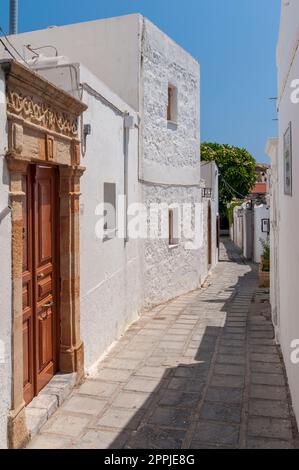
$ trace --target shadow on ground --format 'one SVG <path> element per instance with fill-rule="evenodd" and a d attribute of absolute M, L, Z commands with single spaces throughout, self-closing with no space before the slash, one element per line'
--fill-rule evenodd
<path fill-rule="evenodd" d="M 269 304 L 260 308 L 255 309 L 257 282 L 257 269 L 255 265 L 250 265 L 250 271 L 239 277 L 237 283 L 225 289 L 221 298 L 214 298 L 214 290 L 211 291 L 211 296 L 203 300 L 197 299 L 202 303 L 213 304 L 224 303 L 221 312 L 225 312 L 226 320 L 223 326 L 206 326 L 203 336 L 198 338 L 199 347 L 194 357 L 190 357 L 190 364 L 182 363 L 167 369 L 157 386 L 119 434 L 109 448 L 179 449 L 184 448 L 287 448 L 292 447 L 295 430 L 290 404 L 285 402 L 287 391 L 283 367 L 280 360 L 279 351 L 274 342 L 274 334 L 269 313 Z M 240 256 L 240 251 L 227 240 L 224 240 L 226 250 L 221 261 L 246 264 Z M 203 314 L 202 310 L 194 308 L 188 314 L 200 318 Z M 156 318 L 163 317 L 163 310 Z M 213 310 L 208 314 L 213 317 Z"/>

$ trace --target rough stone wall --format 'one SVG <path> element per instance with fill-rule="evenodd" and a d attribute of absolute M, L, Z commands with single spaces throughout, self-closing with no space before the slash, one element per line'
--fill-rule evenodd
<path fill-rule="evenodd" d="M 198 170 L 199 162 L 199 66 L 195 60 L 145 18 L 144 23 L 143 44 L 142 85 L 143 91 L 144 129 L 143 133 L 144 145 L 143 161 L 155 162 L 179 169 L 186 168 Z M 178 99 L 177 126 L 168 125 L 167 120 L 168 84 L 177 87 Z"/>
<path fill-rule="evenodd" d="M 196 61 L 150 22 L 144 18 L 142 53 L 142 72 L 141 83 L 143 100 L 142 153 L 140 164 L 141 178 L 147 180 L 143 185 L 143 199 L 148 208 L 151 203 L 161 202 L 170 204 L 191 202 L 196 203 L 201 202 L 199 158 L 199 67 Z M 176 247 L 169 247 L 168 240 L 157 240 L 146 239 L 144 246 L 144 300 L 147 307 L 166 301 L 185 292 L 195 289 L 200 285 L 201 269 L 201 250 L 186 250 L 183 238 Z M 177 125 L 169 123 L 167 119 L 168 85 L 176 86 L 177 90 Z"/>
<path fill-rule="evenodd" d="M 11 217 L 9 212 L 5 217 L 0 219 L 0 259 L 1 263 L 0 276 L 0 300 L 1 304 L 0 325 L 0 387 L 1 391 L 0 398 L 0 448 L 7 448 L 7 418 L 10 407 L 11 366 Z M 0 212 L 8 206 L 9 202 L 9 178 L 4 157 L 7 139 L 6 128 L 5 78 L 1 70 L 0 72 Z"/>
<path fill-rule="evenodd" d="M 168 239 L 151 239 L 149 238 L 144 241 L 144 297 L 145 307 L 151 307 L 199 287 L 200 283 L 200 268 L 201 249 L 186 249 L 185 244 L 187 239 L 183 236 L 178 242 L 177 246 L 169 247 L 169 243 Z M 175 203 L 182 204 L 188 202 L 195 203 L 200 196 L 200 190 L 195 190 L 192 188 L 183 188 L 155 186 L 154 188 L 148 185 L 144 185 L 144 192 L 143 194 L 148 211 L 152 203 L 162 202 L 169 205 Z M 194 219 L 191 226 L 193 227 Z"/>

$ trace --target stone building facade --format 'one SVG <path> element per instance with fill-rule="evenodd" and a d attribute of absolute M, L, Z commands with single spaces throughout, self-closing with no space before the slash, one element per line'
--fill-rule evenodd
<path fill-rule="evenodd" d="M 26 422 L 25 405 L 30 394 L 34 394 L 49 381 L 55 372 L 57 362 L 61 372 L 76 374 L 76 382 L 82 380 L 84 373 L 84 349 L 80 331 L 80 252 L 79 211 L 80 179 L 85 169 L 80 164 L 80 141 L 78 135 L 78 117 L 87 107 L 15 61 L 1 61 L 2 92 L 1 134 L 3 138 L 1 176 L 1 201 L 3 205 L 1 225 L 1 246 L 7 248 L 1 255 L 4 268 L 0 288 L 2 311 L 1 320 L 4 324 L 4 332 L 9 335 L 3 339 L 4 359 L 1 365 L 4 386 L 1 396 L 1 446 L 19 447 L 25 444 L 29 436 Z M 35 217 L 37 246 L 31 243 L 34 235 L 29 226 Z M 34 172 L 34 193 L 31 207 L 31 176 Z M 56 233 L 51 222 L 55 220 L 58 224 Z M 60 202 L 57 206 L 52 203 L 52 198 Z"/>
<path fill-rule="evenodd" d="M 130 15 L 21 34 L 14 38 L 14 44 L 24 49 L 22 45 L 30 43 L 33 48 L 45 44 L 50 44 L 57 48 L 58 54 L 67 56 L 74 62 L 81 62 L 96 76 L 138 113 L 140 121 L 139 141 L 138 176 L 142 200 L 147 207 L 152 203 L 163 202 L 181 204 L 182 202 L 201 203 L 199 139 L 199 103 L 200 81 L 198 62 L 148 20 L 139 14 Z M 203 279 L 205 270 L 201 265 L 200 249 L 184 250 L 184 240 L 170 248 L 167 238 L 163 240 L 147 240 L 144 246 L 142 267 L 145 279 L 143 294 L 144 304 L 148 306 L 157 304 L 189 290 L 195 289 Z M 33 55 L 28 52 L 25 58 L 29 59 Z M 200 235 L 202 239 L 204 231 L 202 226 Z M 171 100 L 171 116 L 168 105 Z"/>
<path fill-rule="evenodd" d="M 61 205 L 60 223 L 63 228 L 60 233 L 61 303 L 64 307 L 61 322 L 63 335 L 56 372 L 72 374 L 72 384 L 81 380 L 85 373 L 92 374 L 103 354 L 143 310 L 197 288 L 202 284 L 210 269 L 217 261 L 216 235 L 217 193 L 215 189 L 211 203 L 212 263 L 208 263 L 207 248 L 208 201 L 202 198 L 199 146 L 199 65 L 193 58 L 149 21 L 138 14 L 22 34 L 14 37 L 14 45 L 26 52 L 26 61 L 39 75 L 14 62 L 10 67 L 20 75 L 31 76 L 30 96 L 35 95 L 43 113 L 49 98 L 65 114 L 72 114 L 74 120 L 65 122 L 58 115 L 55 132 L 44 124 L 29 123 L 30 134 L 23 134 L 19 124 L 31 120 L 26 101 L 21 120 L 18 114 L 8 136 L 7 148 L 0 149 L 4 163 L 0 200 L 8 206 L 10 180 L 15 182 L 16 198 L 24 195 L 20 188 L 20 174 L 26 166 L 46 161 L 47 165 L 57 167 Z M 23 444 L 42 418 L 37 410 L 47 402 L 52 408 L 60 403 L 60 394 L 57 390 L 57 383 L 66 380 L 58 376 L 57 382 L 43 389 L 26 409 L 20 380 L 15 393 L 0 401 L 0 416 L 3 434 L 1 444 L 17 447 Z M 7 322 L 1 318 L 5 334 L 16 339 L 18 346 L 10 350 L 9 343 L 5 349 L 8 360 L 2 369 L 8 391 L 14 377 L 22 375 L 20 331 L 14 336 L 14 327 L 8 319 L 11 311 L 10 296 L 16 287 L 18 300 L 20 292 L 20 265 L 17 270 L 18 282 L 16 286 L 7 281 L 11 268 L 11 258 L 7 251 L 4 261 L 6 278 L 1 286 L 1 298 L 6 299 Z M 142 204 L 147 214 L 146 236 L 134 237 L 129 230 L 134 221 L 134 206 Z M 103 235 L 98 236 L 96 228 L 101 217 L 99 207 L 107 198 L 116 210 L 115 219 L 106 219 Z M 29 43 L 34 47 L 50 44 L 57 48 L 59 57 L 42 56 L 37 59 L 23 46 Z M 14 210 L 11 225 L 9 213 L 0 223 L 0 236 L 5 246 L 10 247 L 14 228 Z M 6 88 L 9 82 L 9 71 L 2 75 L 1 131 L 6 139 Z M 17 153 L 25 151 L 26 163 L 16 167 L 14 159 L 7 167 L 11 146 L 15 146 Z M 151 214 L 163 213 L 151 237 Z M 184 209 L 190 230 L 182 230 Z M 17 217 L 20 217 L 21 203 L 17 201 Z M 122 205 L 127 212 L 122 225 Z M 23 236 L 20 222 L 16 236 Z M 20 102 L 12 95 L 18 111 Z M 48 284 L 42 279 L 42 293 Z M 18 351 L 18 360 L 14 360 L 14 351 Z M 167 231 L 161 234 L 162 224 Z"/>
<path fill-rule="evenodd" d="M 199 140 L 199 67 L 197 62 L 149 21 L 143 18 L 142 22 L 141 67 L 141 108 L 143 117 L 141 121 L 142 151 L 139 177 L 144 201 L 147 205 L 166 201 L 167 205 L 178 204 L 182 216 L 183 204 L 189 203 L 193 206 L 201 202 Z M 144 301 L 147 306 L 155 305 L 188 291 L 198 288 L 201 278 L 201 270 L 200 247 L 186 249 L 186 235 L 182 234 L 179 241 L 171 246 L 168 240 L 146 240 L 144 252 Z"/>

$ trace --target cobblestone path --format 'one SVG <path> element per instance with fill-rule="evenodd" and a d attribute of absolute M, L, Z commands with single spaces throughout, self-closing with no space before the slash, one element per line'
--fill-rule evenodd
<path fill-rule="evenodd" d="M 101 363 L 96 374 L 75 390 L 44 426 L 39 434 L 29 444 L 28 448 L 148 448 L 152 449 L 207 448 L 290 448 L 298 446 L 298 437 L 291 407 L 284 369 L 279 349 L 274 343 L 267 290 L 257 288 L 257 270 L 255 266 L 245 263 L 234 245 L 225 240 L 221 248 L 221 261 L 215 269 L 204 288 L 180 297 L 145 314 L 133 324 Z"/>

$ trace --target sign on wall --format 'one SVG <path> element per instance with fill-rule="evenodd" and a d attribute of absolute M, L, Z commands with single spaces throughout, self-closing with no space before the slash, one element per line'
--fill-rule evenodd
<path fill-rule="evenodd" d="M 261 229 L 262 233 L 268 233 L 269 235 L 270 231 L 270 219 L 262 219 L 261 222 Z"/>
<path fill-rule="evenodd" d="M 284 135 L 284 147 L 283 151 L 284 153 L 284 194 L 292 196 L 292 129 L 291 122 L 290 122 L 287 130 Z"/>

